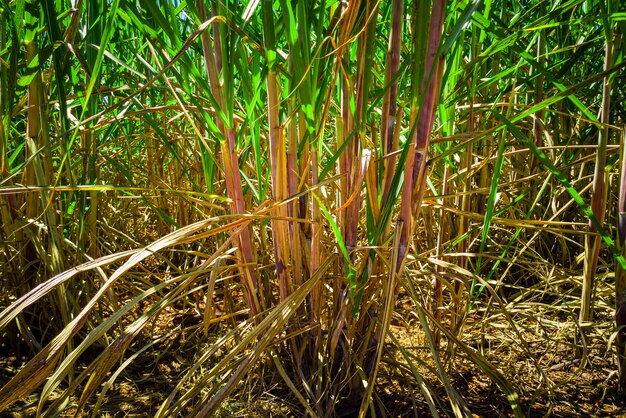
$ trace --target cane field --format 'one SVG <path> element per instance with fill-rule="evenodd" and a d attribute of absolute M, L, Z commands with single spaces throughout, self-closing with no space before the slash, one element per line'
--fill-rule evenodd
<path fill-rule="evenodd" d="M 626 415 L 626 6 L 617 0 L 0 0 L 0 417 L 614 417 Z"/>

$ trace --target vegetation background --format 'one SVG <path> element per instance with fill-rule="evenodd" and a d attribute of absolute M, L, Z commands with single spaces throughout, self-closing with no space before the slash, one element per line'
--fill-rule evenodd
<path fill-rule="evenodd" d="M 619 0 L 444 1 L 174 0 L 0 0 L 0 351 L 0 413 L 15 416 L 433 416 L 609 415 L 622 413 L 626 374 L 617 371 L 626 342 L 625 249 L 626 228 L 625 87 L 626 6 Z"/>

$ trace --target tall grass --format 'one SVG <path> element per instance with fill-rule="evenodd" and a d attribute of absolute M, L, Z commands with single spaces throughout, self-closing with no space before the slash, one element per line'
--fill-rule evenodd
<path fill-rule="evenodd" d="M 470 343 L 478 328 L 484 344 L 492 316 L 500 318 L 520 353 L 530 359 L 542 391 L 555 391 L 528 343 L 528 328 L 520 307 L 552 303 L 586 326 L 595 303 L 593 288 L 608 282 L 593 279 L 616 268 L 618 304 L 623 286 L 623 224 L 614 242 L 612 231 L 624 208 L 621 193 L 617 212 L 612 209 L 621 157 L 624 114 L 616 105 L 623 96 L 623 13 L 615 1 L 591 18 L 601 2 L 402 1 L 255 1 L 137 2 L 59 1 L 44 3 L 19 0 L 0 4 L 0 89 L 2 93 L 0 139 L 2 265 L 0 326 L 5 350 L 22 354 L 26 361 L 0 388 L 0 410 L 34 395 L 39 416 L 90 409 L 97 415 L 116 379 L 154 350 L 160 358 L 175 354 L 170 338 L 193 341 L 193 356 L 161 399 L 155 416 L 208 416 L 220 413 L 227 400 L 242 396 L 246 383 L 272 369 L 298 411 L 314 416 L 386 414 L 381 381 L 404 375 L 416 410 L 470 417 L 471 409 L 450 377 L 464 364 L 488 376 L 505 396 L 515 416 L 524 415 L 518 388 L 494 357 Z M 589 356 L 587 327 L 570 346 L 572 355 Z M 399 339 L 393 330 L 410 323 L 410 335 L 420 335 L 419 349 Z M 196 318 L 197 326 L 172 325 L 177 317 Z M 554 278 L 578 275 L 576 279 L 554 283 Z"/>

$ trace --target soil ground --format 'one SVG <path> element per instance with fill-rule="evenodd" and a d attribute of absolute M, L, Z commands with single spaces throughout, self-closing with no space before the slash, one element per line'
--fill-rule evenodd
<path fill-rule="evenodd" d="M 575 354 L 573 339 L 563 335 L 575 325 L 573 320 L 555 318 L 542 329 L 537 323 L 539 317 L 545 318 L 546 311 L 515 322 L 524 342 L 520 340 L 505 321 L 468 321 L 463 341 L 490 361 L 517 390 L 524 414 L 530 417 L 611 417 L 626 416 L 626 395 L 616 392 L 617 374 L 613 350 L 608 347 L 613 328 L 609 315 L 597 318 L 596 324 L 586 335 L 585 365 L 581 368 L 581 359 Z M 158 319 L 162 326 L 170 322 L 188 327 L 130 365 L 108 391 L 98 413 L 100 417 L 151 417 L 175 386 L 180 375 L 189 367 L 197 349 L 195 317 L 171 313 Z M 241 385 L 240 390 L 222 406 L 218 416 L 249 417 L 284 417 L 301 415 L 298 403 L 283 383 L 279 375 L 267 369 L 271 363 L 267 362 L 257 367 Z M 443 345 L 441 355 L 453 385 L 466 402 L 474 417 L 508 417 L 513 415 L 505 394 L 458 349 L 453 360 Z M 397 370 L 384 365 L 380 372 L 376 403 L 381 411 L 390 417 L 431 415 L 423 396 Z M 422 336 L 414 323 L 395 320 L 391 331 L 403 347 L 426 358 L 428 353 Z M 3 343 L 0 347 L 0 384 L 5 384 L 29 356 L 19 356 Z M 30 417 L 36 414 L 37 394 L 12 404 L 8 412 L 0 413 L 2 417 Z M 451 414 L 443 386 L 431 380 L 429 384 L 439 400 L 440 414 Z M 76 413 L 75 404 L 68 406 L 60 416 L 71 417 Z M 89 416 L 94 406 L 95 398 L 77 416 Z M 336 411 L 339 416 L 354 416 L 356 411 L 346 408 Z M 384 353 L 389 358 L 401 359 L 396 348 Z M 86 358 L 77 367 L 77 374 L 91 359 Z M 426 370 L 423 378 L 430 379 Z"/>

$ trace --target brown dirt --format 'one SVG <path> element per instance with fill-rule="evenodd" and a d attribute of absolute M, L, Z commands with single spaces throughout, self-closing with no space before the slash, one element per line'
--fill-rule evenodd
<path fill-rule="evenodd" d="M 483 354 L 517 388 L 524 414 L 530 417 L 611 417 L 626 416 L 626 395 L 616 392 L 617 377 L 613 353 L 607 347 L 611 332 L 610 315 L 599 319 L 596 325 L 587 335 L 587 363 L 583 369 L 573 347 L 574 341 L 537 331 L 529 316 L 517 323 L 526 344 L 519 344 L 509 325 L 495 322 L 488 327 L 484 322 L 468 322 L 464 342 Z M 123 373 L 107 394 L 98 414 L 102 417 L 151 417 L 174 387 L 179 377 L 193 362 L 197 341 L 197 319 L 191 311 L 186 317 L 172 310 L 160 316 L 158 326 L 165 327 L 183 323 L 187 330 L 149 351 Z M 298 404 L 277 374 L 264 370 L 262 376 L 256 370 L 242 385 L 238 395 L 226 401 L 217 416 L 264 417 L 278 417 L 297 416 L 301 413 Z M 487 376 L 470 362 L 458 349 L 453 360 L 449 357 L 444 344 L 441 356 L 454 386 L 465 400 L 474 417 L 509 417 L 513 415 L 505 395 Z M 382 365 L 375 404 L 388 416 L 431 416 L 419 389 L 407 383 L 410 379 L 395 369 Z M 428 352 L 420 332 L 416 331 L 414 323 L 400 324 L 396 322 L 392 331 L 401 344 L 416 355 L 427 359 Z M 0 347 L 0 384 L 4 384 L 27 359 L 27 355 L 18 356 L 3 343 Z M 33 395 L 12 405 L 10 410 L 0 416 L 15 417 L 30 417 L 36 414 L 37 396 Z M 438 407 L 443 414 L 451 413 L 443 387 L 425 370 L 423 375 L 441 401 Z M 339 407 L 336 414 L 343 416 L 354 416 L 355 410 Z M 59 416 L 68 417 L 75 415 L 75 403 Z M 80 412 L 78 417 L 89 416 L 93 403 Z M 397 350 L 391 348 L 386 357 L 400 359 Z M 558 326 L 565 328 L 574 325 L 563 319 Z M 91 359 L 85 358 L 81 368 Z M 160 349 L 167 353 L 161 357 Z"/>

